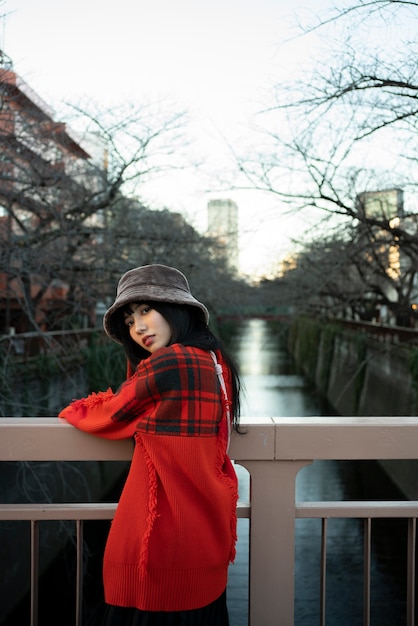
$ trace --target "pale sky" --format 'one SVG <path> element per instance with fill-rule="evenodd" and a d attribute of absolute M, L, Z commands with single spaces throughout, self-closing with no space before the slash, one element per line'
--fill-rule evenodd
<path fill-rule="evenodd" d="M 195 130 L 193 152 L 202 155 L 207 163 L 221 164 L 227 151 L 221 136 L 226 136 L 232 145 L 244 137 L 251 144 L 251 117 L 262 109 L 274 84 L 306 65 L 312 57 L 315 38 L 282 45 L 294 31 L 294 10 L 306 18 L 330 5 L 327 0 L 305 0 L 305 5 L 294 0 L 147 0 L 2 0 L 0 12 L 6 14 L 0 34 L 0 45 L 13 61 L 15 71 L 56 111 L 63 100 L 76 104 L 84 100 L 106 103 L 150 101 L 165 98 L 190 112 Z M 267 271 L 288 251 L 288 232 L 294 228 L 274 198 L 261 197 L 253 192 L 207 192 L 207 178 L 195 173 L 169 176 L 145 188 L 142 198 L 155 208 L 163 206 L 185 213 L 201 231 L 206 227 L 206 203 L 212 198 L 232 198 L 238 203 L 240 217 L 241 269 L 247 274 Z"/>

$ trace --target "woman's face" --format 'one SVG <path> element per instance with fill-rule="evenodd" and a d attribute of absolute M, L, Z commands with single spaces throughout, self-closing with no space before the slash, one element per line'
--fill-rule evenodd
<path fill-rule="evenodd" d="M 172 334 L 171 328 L 165 318 L 157 311 L 147 304 L 141 303 L 131 303 L 124 313 L 124 322 L 128 328 L 129 334 L 132 340 L 147 351 L 153 353 L 160 348 L 167 346 L 170 342 Z"/>

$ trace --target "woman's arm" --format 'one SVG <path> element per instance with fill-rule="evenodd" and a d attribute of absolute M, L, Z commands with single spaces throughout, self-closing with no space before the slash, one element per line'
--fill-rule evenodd
<path fill-rule="evenodd" d="M 135 422 L 130 419 L 124 407 L 134 400 L 136 403 L 135 381 L 134 376 L 124 383 L 115 394 L 110 388 L 105 392 L 93 393 L 85 398 L 75 400 L 59 413 L 58 417 L 63 418 L 79 429 L 92 434 L 111 439 L 120 439 L 132 437 L 135 431 Z M 115 414 L 125 415 L 125 420 L 115 420 Z"/>

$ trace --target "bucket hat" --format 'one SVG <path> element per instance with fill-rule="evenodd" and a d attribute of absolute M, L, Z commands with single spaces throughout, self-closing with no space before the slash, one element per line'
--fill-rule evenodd
<path fill-rule="evenodd" d="M 128 271 L 120 279 L 117 288 L 116 299 L 104 315 L 103 324 L 106 334 L 114 340 L 121 344 L 120 332 L 115 321 L 115 313 L 122 307 L 131 302 L 142 302 L 155 301 L 189 305 L 197 307 L 203 314 L 205 322 L 209 322 L 209 314 L 206 306 L 197 300 L 191 293 L 188 282 L 184 274 L 175 268 L 159 264 L 139 266 Z"/>

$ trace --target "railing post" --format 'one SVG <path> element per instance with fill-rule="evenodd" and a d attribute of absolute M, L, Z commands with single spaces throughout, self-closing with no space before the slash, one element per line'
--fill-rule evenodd
<path fill-rule="evenodd" d="M 31 533 L 31 550 L 30 573 L 30 577 L 31 581 L 30 586 L 30 594 L 31 620 L 30 622 L 31 626 L 38 626 L 38 610 L 39 588 L 39 521 L 33 520 L 30 525 Z"/>
<path fill-rule="evenodd" d="M 250 626 L 294 626 L 294 584 L 295 550 L 295 482 L 298 472 L 312 461 L 244 461 L 240 459 L 239 463 L 249 470 L 250 476 L 251 510 L 250 533 L 250 580 L 249 621 Z"/>

